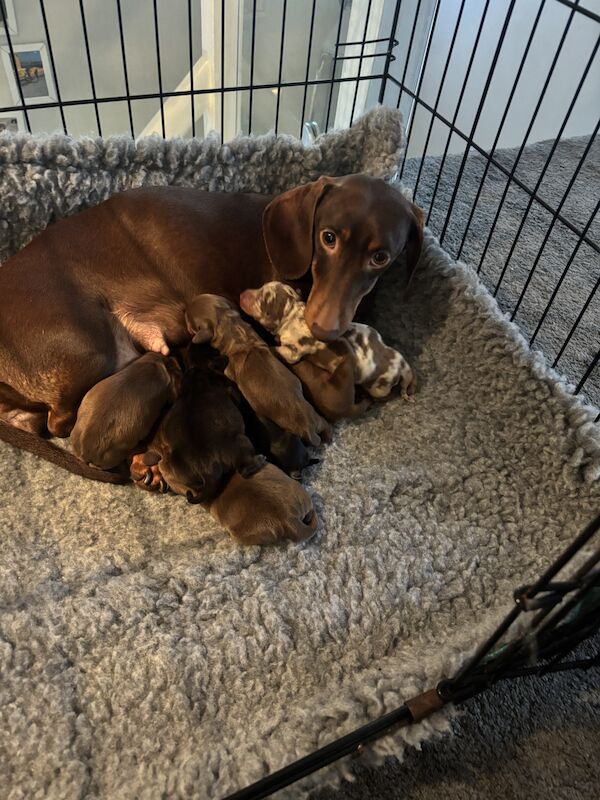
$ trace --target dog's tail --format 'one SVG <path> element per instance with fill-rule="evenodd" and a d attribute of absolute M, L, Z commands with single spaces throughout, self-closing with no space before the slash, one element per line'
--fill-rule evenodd
<path fill-rule="evenodd" d="M 74 474 L 97 481 L 115 484 L 126 484 L 131 482 L 130 476 L 96 468 L 90 466 L 70 452 L 39 436 L 11 425 L 4 420 L 0 420 L 0 439 L 16 448 L 24 450 L 41 458 Z"/>

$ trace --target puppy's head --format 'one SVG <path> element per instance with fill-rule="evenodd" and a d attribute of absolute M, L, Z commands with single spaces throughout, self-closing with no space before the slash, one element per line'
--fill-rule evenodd
<path fill-rule="evenodd" d="M 410 274 L 414 271 L 420 255 L 423 239 L 423 216 L 421 210 L 383 180 L 365 175 L 352 175 L 339 178 L 325 177 L 276 196 L 266 208 L 263 215 L 263 231 L 267 251 L 277 276 L 285 280 L 298 279 L 310 271 L 312 275 L 312 288 L 306 306 L 306 320 L 314 337 L 326 341 L 336 339 L 348 329 L 360 301 L 374 286 L 380 276 L 395 262 L 404 262 Z"/>
<path fill-rule="evenodd" d="M 189 503 L 208 503 L 220 493 L 234 474 L 238 474 L 242 479 L 248 479 L 262 468 L 267 460 L 263 456 L 256 454 L 249 440 L 243 435 L 234 436 L 228 441 L 228 446 L 217 451 L 205 452 L 194 449 L 189 440 L 185 441 L 168 426 L 162 431 L 163 446 L 159 449 L 151 449 L 144 455 L 144 462 L 148 467 L 158 463 L 161 474 L 173 492 L 185 496 Z"/>
<path fill-rule="evenodd" d="M 291 313 L 302 302 L 299 293 L 291 287 L 278 281 L 272 281 L 257 289 L 247 289 L 240 296 L 240 308 L 271 333 L 276 333 Z"/>
<path fill-rule="evenodd" d="M 189 332 L 193 335 L 193 342 L 198 343 L 211 342 L 216 326 L 223 315 L 235 309 L 234 305 L 226 298 L 213 294 L 200 294 L 193 298 L 186 308 L 185 313 L 186 324 Z"/>

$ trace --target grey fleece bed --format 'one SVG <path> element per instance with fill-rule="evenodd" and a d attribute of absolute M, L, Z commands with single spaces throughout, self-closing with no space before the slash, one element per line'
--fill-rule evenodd
<path fill-rule="evenodd" d="M 183 500 L 87 482 L 0 443 L 0 796 L 7 798 L 210 798 L 222 796 L 400 704 L 458 666 L 507 609 L 514 586 L 536 577 L 600 506 L 600 435 L 593 421 L 596 411 L 572 396 L 572 389 L 529 348 L 467 266 L 454 263 L 428 233 L 421 264 L 408 295 L 393 274 L 386 276 L 377 304 L 378 327 L 389 342 L 400 347 L 417 369 L 421 381 L 414 406 L 397 399 L 376 407 L 355 423 L 340 424 L 321 464 L 308 471 L 305 482 L 322 519 L 316 538 L 302 545 L 239 549 L 207 514 Z M 214 189 L 279 191 L 316 176 L 362 170 L 383 176 L 393 172 L 403 145 L 398 113 L 377 108 L 348 131 L 326 134 L 308 151 L 287 137 L 243 139 L 221 148 L 212 138 L 204 142 L 70 141 L 61 136 L 42 139 L 0 137 L 0 260 L 7 257 L 50 221 L 125 188 L 144 183 L 180 183 Z M 364 757 L 377 760 L 448 728 L 447 712 L 377 743 Z M 347 768 L 341 763 L 288 793 L 336 779 Z"/>

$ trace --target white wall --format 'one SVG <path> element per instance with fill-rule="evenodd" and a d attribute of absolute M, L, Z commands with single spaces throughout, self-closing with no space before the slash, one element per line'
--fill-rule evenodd
<path fill-rule="evenodd" d="M 91 88 L 78 0 L 46 0 L 45 4 L 59 87 L 63 101 L 91 98 Z M 97 96 L 119 96 L 125 94 L 125 88 L 115 0 L 85 0 L 85 10 Z M 157 65 L 152 0 L 121 0 L 126 49 L 130 94 L 158 92 Z M 158 0 L 163 88 L 172 90 L 189 70 L 187 0 Z M 14 4 L 18 31 L 11 39 L 14 44 L 42 42 L 46 39 L 38 0 L 16 0 Z M 103 135 L 129 131 L 129 122 L 126 102 L 99 105 Z M 97 133 L 94 107 L 65 108 L 66 124 L 71 134 Z M 62 129 L 58 110 L 38 110 L 30 111 L 31 128 L 38 131 Z M 157 100 L 142 100 L 133 102 L 133 112 L 136 134 L 140 132 L 159 107 Z M 194 23 L 193 42 L 195 60 L 201 53 L 200 0 L 193 0 L 192 9 Z M 0 107 L 14 104 L 4 70 L 0 63 Z M 0 45 L 6 45 L 6 37 L 0 35 Z"/>
<path fill-rule="evenodd" d="M 517 147 L 522 141 L 569 15 L 569 9 L 554 0 L 547 1 L 499 142 L 498 147 Z M 529 138 L 530 142 L 552 138 L 556 136 L 600 30 L 599 24 L 576 13 L 544 100 Z M 475 135 L 476 142 L 486 149 L 491 147 L 520 63 L 540 0 L 517 0 Z M 492 0 L 456 124 L 465 133 L 470 133 L 494 52 L 509 5 L 509 0 Z M 449 120 L 453 117 L 484 6 L 484 0 L 467 0 L 438 110 Z M 457 17 L 460 0 L 442 0 L 421 90 L 422 99 L 433 107 Z M 596 124 L 600 107 L 600 58 L 597 56 L 563 136 L 589 135 Z M 416 110 L 409 154 L 420 156 L 431 118 L 427 110 Z M 447 128 L 438 121 L 434 126 L 428 154 L 442 153 L 447 137 Z M 462 151 L 465 143 L 457 136 L 452 136 L 450 152 Z M 588 0 L 587 7 L 600 12 L 600 0 Z M 408 15 L 401 15 L 399 29 L 405 29 Z M 407 111 L 411 105 L 407 97 L 401 106 Z M 416 83 L 415 72 L 409 84 L 412 89 Z"/>

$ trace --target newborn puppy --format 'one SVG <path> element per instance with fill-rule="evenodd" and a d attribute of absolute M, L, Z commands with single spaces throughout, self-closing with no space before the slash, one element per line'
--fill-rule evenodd
<path fill-rule="evenodd" d="M 272 281 L 265 284 L 259 289 L 249 289 L 240 294 L 240 306 L 242 310 L 257 321 L 264 328 L 277 338 L 279 345 L 275 348 L 282 359 L 291 364 L 297 363 L 301 358 L 327 348 L 326 344 L 314 338 L 305 320 L 304 314 L 305 306 L 299 293 L 291 287 L 278 281 Z"/>
<path fill-rule="evenodd" d="M 209 502 L 221 491 L 235 471 L 246 479 L 262 468 L 265 462 L 264 457 L 256 455 L 252 444 L 245 434 L 243 418 L 236 402 L 239 393 L 222 372 L 223 361 L 210 346 L 191 345 L 186 358 L 186 367 L 179 396 L 164 417 L 142 460 L 145 467 L 155 467 L 172 491 L 186 496 L 190 503 Z"/>
<path fill-rule="evenodd" d="M 401 395 L 406 401 L 410 399 L 416 387 L 416 376 L 408 363 L 399 351 L 385 345 L 378 331 L 367 325 L 359 323 L 352 323 L 345 337 L 353 349 L 355 369 L 355 379 L 357 384 L 362 386 L 372 397 L 380 399 L 388 396 L 395 385 L 399 384 L 401 389 Z"/>
<path fill-rule="evenodd" d="M 244 291 L 240 297 L 240 306 L 244 311 L 277 337 L 280 343 L 277 351 L 288 363 L 295 364 L 302 358 L 314 356 L 322 357 L 328 346 L 313 337 L 304 319 L 305 305 L 293 288 L 274 280 L 259 289 Z M 354 383 L 363 386 L 371 396 L 379 399 L 388 396 L 393 386 L 400 383 L 402 395 L 406 400 L 414 391 L 416 381 L 413 371 L 400 353 L 384 344 L 382 338 L 376 330 L 364 324 L 352 323 L 348 331 L 342 338 L 348 342 L 354 363 Z"/>
<path fill-rule="evenodd" d="M 300 381 L 274 356 L 267 345 L 250 326 L 241 319 L 234 305 L 226 299 L 216 295 L 206 294 L 195 297 L 186 310 L 186 318 L 189 331 L 194 334 L 193 342 L 210 342 L 228 361 L 225 375 L 233 380 L 256 414 L 273 422 L 283 429 L 300 437 L 302 441 L 313 446 L 319 446 L 322 440 L 328 440 L 332 434 L 329 425 L 304 398 Z"/>
<path fill-rule="evenodd" d="M 175 359 L 149 352 L 143 355 L 116 373 L 96 384 L 84 397 L 79 408 L 76 422 L 70 437 L 75 454 L 87 463 L 103 469 L 110 469 L 117 466 L 132 454 L 139 442 L 148 436 L 163 407 L 175 399 L 181 382 L 181 371 Z"/>
<path fill-rule="evenodd" d="M 296 363 L 289 366 L 300 380 L 307 397 L 324 417 L 332 422 L 345 418 L 354 418 L 365 412 L 371 403 L 365 399 L 355 403 L 355 371 L 353 354 L 347 341 L 342 338 L 327 345 L 326 349 L 304 357 Z"/>
<path fill-rule="evenodd" d="M 264 417 L 259 417 L 253 410 L 247 402 L 243 402 L 241 409 L 244 420 L 246 433 L 257 452 L 265 455 L 268 460 L 296 480 L 300 480 L 302 470 L 311 464 L 318 463 L 318 459 L 312 458 L 308 449 L 297 435 L 285 431 L 273 422 Z"/>
<path fill-rule="evenodd" d="M 311 537 L 316 531 L 318 520 L 310 497 L 300 484 L 290 478 L 272 464 L 267 464 L 262 470 L 245 480 L 238 475 L 233 476 L 221 494 L 206 507 L 219 523 L 225 527 L 236 541 L 242 544 L 270 544 L 285 540 L 301 542 Z"/>

